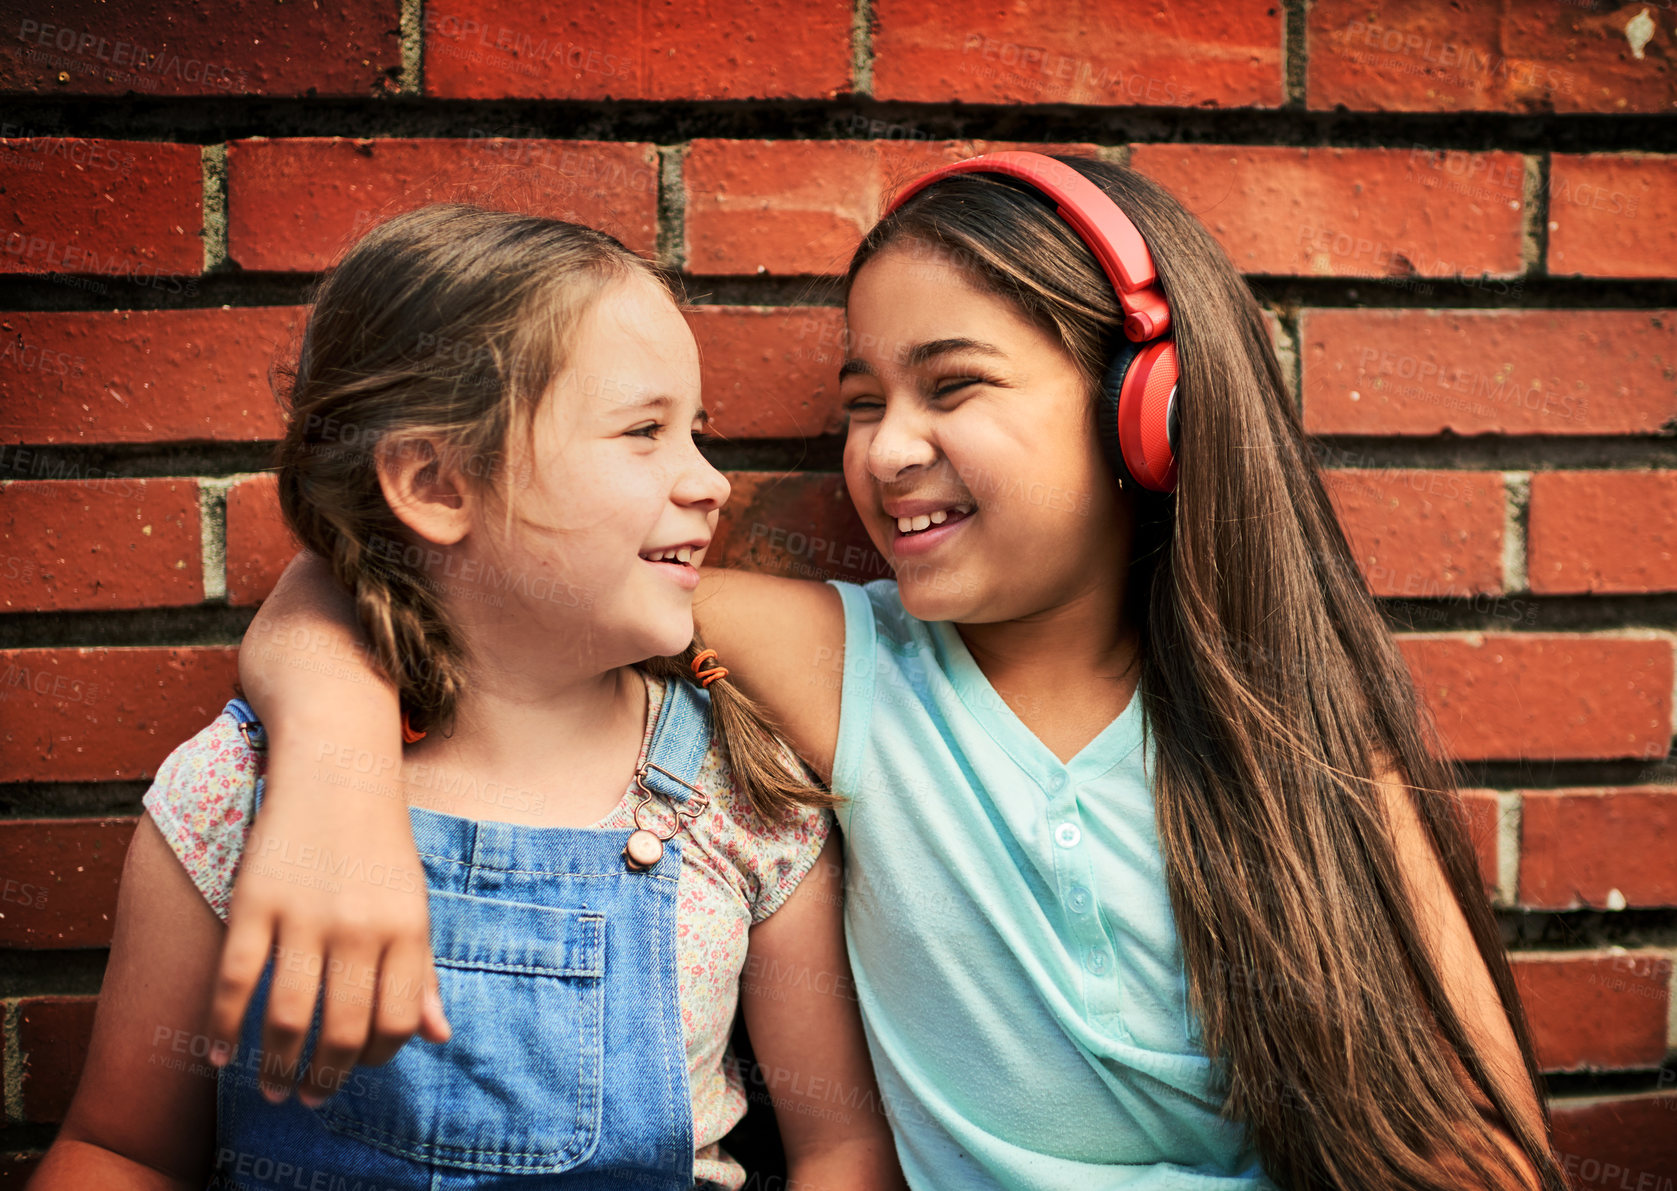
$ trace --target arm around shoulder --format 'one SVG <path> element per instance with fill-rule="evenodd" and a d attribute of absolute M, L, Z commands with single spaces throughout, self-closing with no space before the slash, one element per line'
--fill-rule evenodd
<path fill-rule="evenodd" d="M 826 583 L 777 577 L 738 570 L 705 569 L 694 599 L 694 614 L 706 645 L 717 649 L 734 682 L 764 708 L 802 758 L 826 781 L 830 776 L 837 745 L 844 661 L 845 619 L 840 593 Z"/>
<path fill-rule="evenodd" d="M 392 684 L 373 662 L 349 592 L 337 583 L 324 559 L 304 550 L 291 560 L 270 595 L 263 601 L 240 646 L 240 680 L 249 701 L 270 729 L 322 704 L 351 713 L 370 699 L 377 709 L 395 714 L 396 698 Z"/>
<path fill-rule="evenodd" d="M 240 649 L 240 673 L 246 696 L 267 729 L 267 794 L 249 844 L 271 861 L 242 868 L 234 890 L 228 931 L 210 1023 L 212 1037 L 231 1045 L 270 948 L 282 937 L 304 962 L 305 972 L 328 971 L 323 990 L 306 977 L 277 990 L 270 1002 L 262 1046 L 282 1058 L 281 1070 L 294 1071 L 316 996 L 324 996 L 323 1045 L 310 1072 L 347 1072 L 354 1063 L 381 1064 L 417 1030 L 434 1042 L 448 1037 L 430 955 L 425 889 L 360 877 L 323 888 L 306 866 L 285 858 L 324 855 L 354 839 L 366 873 L 423 872 L 412 838 L 404 790 L 398 782 L 403 748 L 398 697 L 393 685 L 374 663 L 348 593 L 337 584 L 324 561 L 306 551 L 294 558 L 253 622 Z M 334 1088 L 312 1079 L 302 1092 L 309 1101 L 323 1100 Z M 373 1005 L 360 989 L 377 986 L 382 994 Z M 289 1090 L 283 1076 L 274 1090 Z"/>

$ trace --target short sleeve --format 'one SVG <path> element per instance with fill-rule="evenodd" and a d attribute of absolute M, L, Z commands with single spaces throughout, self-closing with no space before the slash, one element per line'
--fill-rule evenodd
<path fill-rule="evenodd" d="M 787 900 L 815 864 L 834 825 L 833 813 L 825 808 L 806 807 L 770 826 L 758 820 L 750 847 L 754 854 L 750 868 L 756 877 L 756 889 L 751 908 L 752 926 L 766 920 Z M 787 749 L 783 758 L 794 771 L 802 771 L 801 762 Z"/>
<path fill-rule="evenodd" d="M 862 791 L 861 777 L 872 725 L 877 650 L 879 645 L 879 630 L 871 587 L 830 579 L 828 584 L 839 591 L 844 611 L 845 635 L 838 738 L 835 750 L 831 787 L 843 800 L 840 813 L 848 830 L 850 808 Z"/>
<path fill-rule="evenodd" d="M 255 811 L 257 785 L 262 773 L 262 756 L 251 748 L 231 711 L 225 711 L 201 732 L 175 749 L 162 764 L 142 804 L 204 898 L 220 918 L 226 921 L 236 872 Z"/>
<path fill-rule="evenodd" d="M 749 912 L 751 926 L 764 921 L 782 905 L 812 868 L 834 825 L 832 812 L 821 807 L 801 807 L 773 820 L 757 812 L 735 779 L 724 748 L 713 726 L 709 757 L 703 777 L 713 793 L 712 814 L 706 819 L 704 846 L 715 853 L 729 871 L 728 879 Z M 787 743 L 779 742 L 777 749 L 780 763 L 790 773 L 808 777 L 809 772 Z"/>

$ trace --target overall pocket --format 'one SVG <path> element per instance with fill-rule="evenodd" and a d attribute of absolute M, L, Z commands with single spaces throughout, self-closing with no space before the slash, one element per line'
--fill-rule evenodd
<path fill-rule="evenodd" d="M 409 1159 L 479 1171 L 535 1173 L 564 1171 L 587 1160 L 598 1144 L 601 1109 L 606 919 L 598 912 L 509 902 L 434 890 L 429 895 L 432 942 L 442 997 L 454 1035 L 441 1046 L 413 1038 L 382 1067 L 358 1067 L 345 1089 L 318 1109 L 326 1127 Z"/>

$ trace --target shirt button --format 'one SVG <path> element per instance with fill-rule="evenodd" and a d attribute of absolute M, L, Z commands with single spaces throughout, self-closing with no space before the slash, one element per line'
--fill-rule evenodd
<path fill-rule="evenodd" d="M 1069 848 L 1075 847 L 1081 839 L 1081 832 L 1077 825 L 1070 823 L 1062 823 L 1055 832 L 1055 839 L 1062 847 Z"/>
<path fill-rule="evenodd" d="M 1107 968 L 1107 955 L 1099 949 L 1091 949 L 1086 955 L 1086 965 L 1089 971 L 1096 974 L 1102 974 Z"/>
<path fill-rule="evenodd" d="M 1058 791 L 1064 788 L 1068 782 L 1065 773 L 1057 772 L 1050 776 L 1047 783 L 1047 787 L 1052 791 Z"/>
<path fill-rule="evenodd" d="M 1068 904 L 1073 911 L 1080 914 L 1086 912 L 1090 900 L 1088 890 L 1081 886 L 1074 886 L 1071 890 L 1068 897 Z"/>

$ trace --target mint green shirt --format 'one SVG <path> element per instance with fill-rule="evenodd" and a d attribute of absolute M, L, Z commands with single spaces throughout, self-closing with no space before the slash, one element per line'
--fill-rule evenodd
<path fill-rule="evenodd" d="M 833 582 L 843 598 L 846 628 L 840 725 L 832 785 L 847 801 L 840 813 L 850 869 L 845 917 L 849 954 L 869 1044 L 907 1178 L 914 1189 L 991 1188 L 1091 1191 L 1107 1188 L 1270 1189 L 1240 1126 L 1219 1117 L 1211 1063 L 1198 1044 L 1157 838 L 1139 696 L 1067 765 L 1032 734 L 990 685 L 952 624 L 920 622 L 904 612 L 893 580 L 860 585 Z"/>

